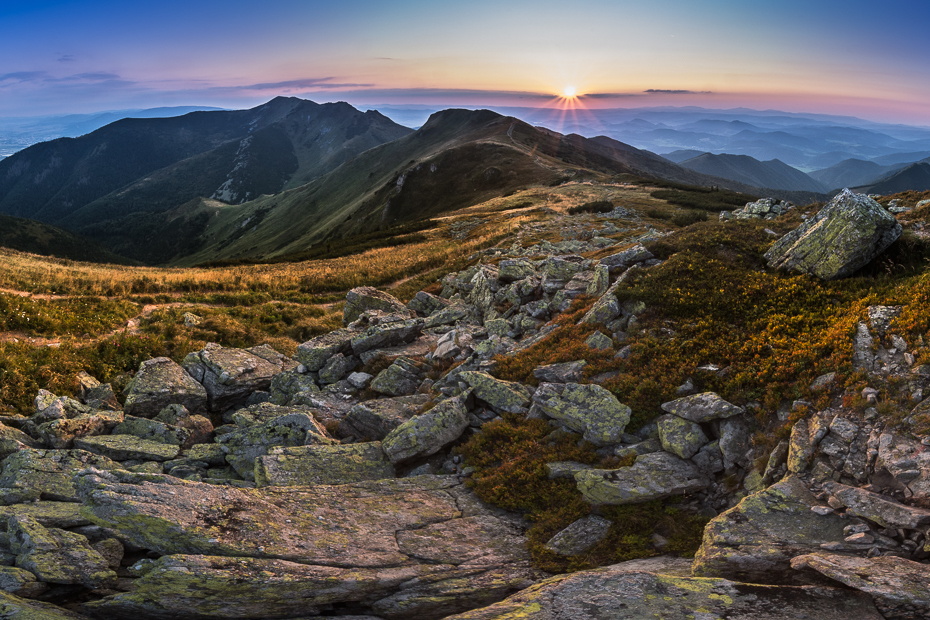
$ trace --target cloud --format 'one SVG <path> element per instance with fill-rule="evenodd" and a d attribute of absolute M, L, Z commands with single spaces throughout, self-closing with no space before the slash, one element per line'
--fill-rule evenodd
<path fill-rule="evenodd" d="M 7 82 L 12 83 L 33 82 L 47 79 L 48 75 L 45 71 L 23 71 L 21 72 L 14 72 L 0 75 L 0 83 Z"/>
<path fill-rule="evenodd" d="M 59 78 L 51 78 L 46 81 L 52 82 L 112 82 L 116 81 L 129 83 L 116 74 L 103 72 L 86 73 L 76 74 Z"/>
<path fill-rule="evenodd" d="M 77 60 L 73 55 L 69 54 L 65 54 L 60 56 L 57 60 L 62 63 L 75 62 Z"/>
<path fill-rule="evenodd" d="M 712 91 L 701 91 L 681 90 L 659 89 L 648 89 L 643 93 L 654 94 L 713 94 Z"/>
<path fill-rule="evenodd" d="M 324 78 L 310 78 L 268 83 L 261 83 L 236 87 L 219 87 L 224 88 L 248 90 L 267 90 L 290 89 L 312 89 L 365 88 L 373 86 L 373 84 L 339 83 L 331 82 L 335 78 L 329 77 Z"/>

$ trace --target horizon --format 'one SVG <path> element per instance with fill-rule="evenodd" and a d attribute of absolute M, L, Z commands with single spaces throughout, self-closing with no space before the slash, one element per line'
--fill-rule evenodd
<path fill-rule="evenodd" d="M 746 6 L 733 0 L 710 0 L 697 6 L 685 0 L 662 0 L 648 4 L 582 0 L 567 10 L 561 3 L 516 1 L 502 6 L 482 0 L 467 6 L 436 7 L 419 0 L 407 0 L 387 6 L 370 0 L 353 0 L 334 6 L 316 1 L 278 0 L 260 5 L 238 1 L 164 2 L 153 8 L 105 1 L 44 0 L 0 6 L 9 33 L 0 44 L 0 117 L 40 116 L 98 113 L 109 110 L 196 106 L 238 109 L 254 107 L 277 96 L 296 96 L 323 103 L 343 100 L 359 108 L 396 105 L 586 109 L 694 106 L 718 110 L 738 108 L 851 117 L 882 123 L 930 126 L 930 53 L 921 43 L 930 8 L 899 0 L 878 7 L 863 1 L 822 0 L 811 7 L 797 0 L 764 6 Z M 895 46 L 880 43 L 888 32 L 895 32 Z"/>

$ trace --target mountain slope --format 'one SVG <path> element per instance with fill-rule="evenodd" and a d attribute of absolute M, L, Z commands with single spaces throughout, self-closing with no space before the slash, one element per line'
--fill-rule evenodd
<path fill-rule="evenodd" d="M 907 166 L 884 177 L 875 183 L 865 188 L 866 192 L 872 194 L 892 194 L 911 190 L 916 191 L 925 191 L 930 190 L 930 163 L 920 162 Z"/>
<path fill-rule="evenodd" d="M 224 206 L 206 201 L 190 205 L 169 214 L 173 220 L 166 224 L 173 230 L 191 228 L 198 219 L 209 222 L 200 239 L 205 247 L 189 256 L 174 258 L 181 265 L 215 260 L 269 258 L 299 252 L 321 242 L 436 215 L 443 212 L 472 205 L 529 185 L 551 184 L 577 174 L 656 176 L 685 183 L 708 185 L 726 183 L 680 167 L 659 156 L 604 137 L 588 139 L 575 135 L 566 136 L 485 110 L 448 110 L 434 114 L 417 132 L 363 153 L 330 173 L 302 187 L 237 206 Z"/>
<path fill-rule="evenodd" d="M 37 144 L 0 162 L 0 212 L 76 228 L 88 225 L 102 226 L 109 219 L 141 211 L 156 212 L 167 210 L 202 194 L 235 203 L 303 183 L 329 171 L 360 152 L 411 132 L 375 112 L 363 113 L 344 103 L 322 105 L 295 98 L 277 98 L 255 109 L 238 111 L 197 112 L 174 118 L 120 120 L 80 138 L 63 139 Z"/>
<path fill-rule="evenodd" d="M 769 161 L 761 162 L 747 155 L 731 155 L 727 154 L 717 155 L 706 153 L 681 162 L 680 166 L 705 174 L 725 178 L 749 185 L 759 187 L 797 191 L 825 192 L 826 188 L 819 182 L 800 171 L 776 159 Z"/>
<path fill-rule="evenodd" d="M 107 250 L 86 238 L 71 233 L 62 229 L 29 219 L 0 215 L 0 247 L 36 254 L 87 262 L 128 264 L 132 262 Z"/>
<path fill-rule="evenodd" d="M 810 177 L 815 179 L 831 190 L 852 187 L 864 186 L 904 166 L 903 164 L 886 166 L 881 165 L 874 162 L 857 159 L 848 159 L 829 167 L 808 173 Z"/>

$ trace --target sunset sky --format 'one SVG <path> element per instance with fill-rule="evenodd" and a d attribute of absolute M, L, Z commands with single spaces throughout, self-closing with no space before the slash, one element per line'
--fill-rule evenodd
<path fill-rule="evenodd" d="M 242 108 L 254 106 L 278 95 L 299 96 L 321 102 L 344 100 L 354 104 L 500 105 L 551 106 L 565 89 L 574 87 L 587 107 L 637 107 L 653 105 L 697 105 L 713 108 L 745 107 L 854 115 L 869 119 L 930 125 L 930 3 L 919 0 L 652 0 L 494 1 L 347 0 L 320 2 L 314 0 L 109 2 L 31 0 L 27 2 L 0 1 L 0 117 L 184 105 Z"/>

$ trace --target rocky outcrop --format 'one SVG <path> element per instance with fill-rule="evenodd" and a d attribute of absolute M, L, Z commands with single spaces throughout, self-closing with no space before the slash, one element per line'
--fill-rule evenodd
<path fill-rule="evenodd" d="M 494 601 L 531 583 L 537 574 L 529 568 L 519 521 L 502 518 L 478 504 L 456 478 L 431 476 L 339 486 L 283 487 L 237 489 L 183 481 L 170 477 L 88 472 L 79 479 L 86 515 L 100 526 L 117 529 L 129 542 L 164 555 L 129 593 L 114 595 L 88 605 L 89 610 L 110 618 L 225 617 L 291 617 L 319 612 L 336 603 L 351 604 L 386 618 L 438 618 Z"/>
<path fill-rule="evenodd" d="M 533 620 L 600 620 L 604 618 L 664 618 L 682 620 L 689 618 L 726 618 L 730 620 L 784 620 L 790 618 L 816 618 L 820 620 L 878 620 L 882 618 L 868 596 L 851 594 L 848 590 L 837 588 L 752 585 L 720 579 L 703 579 L 665 573 L 662 565 L 645 561 L 635 561 L 604 568 L 551 578 L 530 587 L 495 605 L 450 617 L 446 620 L 502 620 L 519 618 Z"/>
<path fill-rule="evenodd" d="M 169 359 L 162 357 L 142 362 L 138 371 L 125 390 L 126 396 L 124 411 L 127 415 L 150 418 L 156 416 L 164 408 L 173 404 L 182 405 L 195 414 L 205 413 L 207 409 L 207 392 L 202 384 L 189 375 L 182 367 Z"/>
<path fill-rule="evenodd" d="M 619 468 L 614 470 L 588 469 L 577 472 L 574 476 L 577 487 L 586 501 L 594 505 L 616 505 L 640 503 L 655 499 L 697 491 L 706 488 L 711 481 L 691 463 L 666 452 L 657 452 L 638 456 L 632 466 Z"/>
<path fill-rule="evenodd" d="M 898 221 L 876 202 L 867 196 L 853 193 L 847 189 L 838 195 L 814 217 L 780 239 L 764 255 L 770 267 L 786 269 L 811 274 L 827 281 L 848 276 L 869 263 L 901 236 L 902 228 Z"/>

